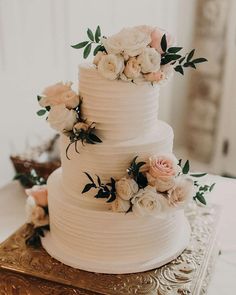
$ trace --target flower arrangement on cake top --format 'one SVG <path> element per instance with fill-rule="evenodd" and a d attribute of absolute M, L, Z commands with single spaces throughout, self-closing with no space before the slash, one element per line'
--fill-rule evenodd
<path fill-rule="evenodd" d="M 97 45 L 92 53 L 95 55 L 93 62 L 96 66 L 99 73 L 105 78 L 111 80 L 120 79 L 126 81 L 136 82 L 141 81 L 147 81 L 153 83 L 160 83 L 168 79 L 174 70 L 183 75 L 186 68 L 190 67 L 196 69 L 197 64 L 207 61 L 205 58 L 194 58 L 194 49 L 185 55 L 179 54 L 183 47 L 176 47 L 174 37 L 169 33 L 159 28 L 145 25 L 129 28 L 125 28 L 118 33 L 114 35 L 107 37 L 101 35 L 101 31 L 98 25 L 94 34 L 89 28 L 87 31 L 88 40 L 84 41 L 72 46 L 73 48 L 78 49 L 84 48 L 83 56 L 87 59 L 92 49 L 93 44 Z"/>
<path fill-rule="evenodd" d="M 143 162 L 137 162 L 137 155 L 132 161 L 126 175 L 120 179 L 116 180 L 113 177 L 109 183 L 103 184 L 99 176 L 97 176 L 97 182 L 87 172 L 85 173 L 90 181 L 84 188 L 82 193 L 86 193 L 92 189 L 96 190 L 95 198 L 105 198 L 111 205 L 111 211 L 127 213 L 131 211 L 136 215 L 147 216 L 151 215 L 158 217 L 177 209 L 182 209 L 193 199 L 205 205 L 206 206 L 205 193 L 212 191 L 215 184 L 207 185 L 200 185 L 197 181 L 193 181 L 193 177 L 203 177 L 207 173 L 195 174 L 189 174 L 190 165 L 187 160 L 182 168 L 182 160 L 178 161 L 173 154 L 166 154 L 162 155 L 157 155 L 149 158 L 149 163 Z"/>
<path fill-rule="evenodd" d="M 82 104 L 82 99 L 76 92 L 71 89 L 72 82 L 64 83 L 60 82 L 56 84 L 48 87 L 47 87 L 40 96 L 37 96 L 39 104 L 42 108 L 37 113 L 40 117 L 48 113 L 47 120 L 52 128 L 59 132 L 60 132 L 69 137 L 70 142 L 66 150 L 66 155 L 69 160 L 68 154 L 68 150 L 71 145 L 75 143 L 75 150 L 79 153 L 77 146 L 77 142 L 81 140 L 82 144 L 86 143 L 91 144 L 101 143 L 102 141 L 95 133 L 95 123 L 88 124 L 83 117 L 81 108 Z"/>

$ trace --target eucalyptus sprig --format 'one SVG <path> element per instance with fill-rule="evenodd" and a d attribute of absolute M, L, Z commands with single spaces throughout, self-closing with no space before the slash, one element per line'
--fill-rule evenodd
<path fill-rule="evenodd" d="M 38 175 L 36 171 L 33 169 L 31 169 L 29 173 L 18 173 L 14 176 L 14 180 L 19 180 L 22 186 L 25 187 L 31 187 L 35 185 L 42 185 L 46 184 L 46 180 L 42 177 Z"/>
<path fill-rule="evenodd" d="M 95 124 L 94 122 L 90 124 L 87 130 L 82 130 L 84 129 L 77 130 L 65 131 L 64 134 L 69 137 L 70 141 L 70 142 L 66 149 L 66 158 L 70 160 L 69 155 L 68 157 L 68 152 L 71 145 L 74 144 L 75 150 L 78 154 L 79 153 L 77 144 L 79 140 L 80 141 L 81 141 L 83 146 L 86 144 L 84 143 L 92 144 L 101 143 L 102 141 L 95 133 Z"/>
<path fill-rule="evenodd" d="M 200 185 L 198 181 L 194 181 L 194 185 L 197 189 L 196 193 L 193 198 L 195 201 L 197 200 L 201 203 L 205 205 L 207 204 L 205 197 L 205 194 L 212 191 L 215 185 L 215 183 L 214 183 L 210 185 Z M 186 175 L 189 174 L 189 176 L 196 178 L 200 178 L 205 176 L 208 174 L 206 173 L 189 173 L 190 169 L 190 164 L 188 159 L 182 166 L 182 159 L 180 159 L 178 164 L 181 168 L 181 172 L 178 174 L 182 174 Z"/>
<path fill-rule="evenodd" d="M 129 175 L 136 181 L 139 187 L 139 188 L 143 188 L 147 186 L 148 184 L 147 178 L 144 173 L 140 172 L 140 168 L 147 163 L 145 162 L 136 162 L 136 161 L 138 157 L 137 155 L 131 162 L 130 166 L 127 170 L 128 174 Z"/>
<path fill-rule="evenodd" d="M 83 55 L 84 58 L 86 59 L 89 55 L 91 53 L 92 47 L 93 45 L 97 45 L 96 46 L 93 51 L 93 55 L 95 56 L 99 51 L 105 51 L 105 47 L 102 45 L 101 40 L 101 30 L 99 25 L 98 25 L 94 33 L 92 31 L 89 27 L 87 30 L 87 34 L 88 40 L 86 40 L 74 45 L 71 45 L 71 47 L 76 49 L 80 49 L 84 48 Z"/>
<path fill-rule="evenodd" d="M 179 54 L 179 53 L 182 49 L 182 47 L 169 47 L 168 49 L 167 44 L 166 36 L 165 33 L 162 37 L 161 42 L 161 46 L 163 53 L 161 56 L 161 65 L 165 65 L 169 63 L 174 66 L 177 62 L 178 63 L 174 68 L 175 71 L 180 73 L 180 74 L 184 75 L 184 69 L 190 67 L 194 69 L 196 69 L 196 65 L 207 61 L 207 59 L 202 57 L 196 58 L 192 58 L 194 57 L 195 49 L 193 49 L 188 53 L 183 56 L 183 55 Z"/>
<path fill-rule="evenodd" d="M 84 172 L 90 181 L 90 183 L 86 184 L 82 192 L 82 194 L 83 194 L 89 191 L 93 188 L 98 190 L 94 197 L 97 198 L 106 198 L 107 200 L 106 202 L 108 203 L 113 202 L 116 198 L 116 193 L 115 180 L 111 177 L 109 183 L 103 184 L 99 176 L 97 176 L 97 180 L 96 181 L 86 172 Z"/>
<path fill-rule="evenodd" d="M 205 194 L 212 191 L 215 185 L 215 183 L 214 183 L 210 185 L 201 185 L 196 181 L 194 181 L 194 185 L 197 187 L 197 191 L 194 197 L 192 198 L 196 201 L 197 200 L 201 203 L 205 205 L 207 204 L 205 197 Z"/>

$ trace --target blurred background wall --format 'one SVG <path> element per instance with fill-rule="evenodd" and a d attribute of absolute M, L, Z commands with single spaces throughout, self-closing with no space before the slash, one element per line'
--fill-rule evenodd
<path fill-rule="evenodd" d="M 105 36 L 119 31 L 122 27 L 146 24 L 165 28 L 177 37 L 178 43 L 188 51 L 194 46 L 199 47 L 198 56 L 202 53 L 212 62 L 201 66 L 200 76 L 188 75 L 181 77 L 177 73 L 167 87 L 161 90 L 160 107 L 159 117 L 172 125 L 175 133 L 175 149 L 178 156 L 193 158 L 195 169 L 219 173 L 236 174 L 235 169 L 222 168 L 222 143 L 225 150 L 229 147 L 228 138 L 232 138 L 236 126 L 234 118 L 236 105 L 233 99 L 235 91 L 235 84 L 233 80 L 232 70 L 235 66 L 235 58 L 233 54 L 235 50 L 235 16 L 230 7 L 235 5 L 234 1 L 206 0 L 145 0 L 140 1 L 122 0 L 89 0 L 85 1 L 73 0 L 0 0 L 0 99 L 1 103 L 0 112 L 0 186 L 13 178 L 14 172 L 8 157 L 13 153 L 20 153 L 28 147 L 39 143 L 44 139 L 51 136 L 53 132 L 44 120 L 37 117 L 36 112 L 38 108 L 36 97 L 47 85 L 63 80 L 70 80 L 74 82 L 74 88 L 77 88 L 78 65 L 82 60 L 81 52 L 69 46 L 84 39 L 87 27 L 94 29 L 99 23 Z M 214 104 L 215 108 L 201 104 L 202 95 L 198 90 L 205 86 L 203 82 L 214 75 L 214 70 L 218 77 L 211 84 L 207 83 L 205 97 L 209 96 L 210 87 L 215 92 L 214 97 L 218 97 Z M 211 136 L 214 140 L 204 137 L 205 131 L 194 126 L 189 118 L 195 117 L 198 122 L 206 123 L 203 118 L 215 117 L 212 121 L 214 131 Z M 213 43 L 208 45 L 208 38 L 204 34 L 204 25 L 202 18 L 205 23 L 205 28 L 214 28 L 216 23 L 221 27 L 217 34 L 211 31 Z M 212 144 L 215 148 L 209 150 L 207 156 L 203 151 L 198 152 L 197 146 Z M 230 53 L 230 60 L 224 57 L 219 47 Z M 234 153 L 228 153 L 228 163 L 234 162 Z M 215 69 L 215 58 L 220 59 L 219 68 Z M 230 123 L 224 120 L 231 117 Z M 212 102 L 207 97 L 204 101 Z M 198 31 L 196 25 L 203 30 Z M 193 101 L 193 97 L 201 98 Z M 206 71 L 210 67 L 212 72 Z M 225 82 L 226 76 L 230 79 Z M 230 146 L 236 146 L 235 142 Z"/>

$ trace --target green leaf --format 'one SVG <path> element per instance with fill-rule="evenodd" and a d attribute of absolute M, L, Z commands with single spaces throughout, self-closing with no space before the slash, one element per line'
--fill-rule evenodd
<path fill-rule="evenodd" d="M 85 48 L 83 53 L 83 57 L 86 59 L 89 55 L 91 51 L 92 44 L 90 42 Z"/>
<path fill-rule="evenodd" d="M 50 106 L 46 106 L 45 108 L 48 112 L 52 109 L 51 108 Z"/>
<path fill-rule="evenodd" d="M 181 58 L 181 55 L 175 54 L 166 54 L 164 58 L 161 59 L 161 65 L 163 65 L 167 64 L 172 61 L 179 60 L 177 59 Z"/>
<path fill-rule="evenodd" d="M 101 180 L 99 176 L 97 175 L 96 174 L 97 178 L 97 182 L 100 187 L 102 183 L 101 184 Z"/>
<path fill-rule="evenodd" d="M 167 49 L 168 53 L 176 53 L 180 51 L 181 49 L 182 51 L 182 47 L 170 47 L 169 49 L 168 47 L 168 51 Z"/>
<path fill-rule="evenodd" d="M 82 194 L 87 192 L 92 188 L 96 188 L 95 184 L 91 183 L 87 183 L 89 184 L 86 184 L 82 192 Z"/>
<path fill-rule="evenodd" d="M 94 56 L 100 51 L 104 51 L 103 48 L 104 50 L 104 46 L 100 45 L 96 46 L 98 47 L 95 47 L 93 54 Z"/>
<path fill-rule="evenodd" d="M 88 41 L 84 41 L 77 44 L 73 45 L 71 45 L 72 48 L 79 49 L 84 47 L 90 42 Z"/>
<path fill-rule="evenodd" d="M 101 143 L 102 141 L 100 138 L 93 133 L 90 133 L 89 136 L 90 140 L 94 141 L 95 142 Z"/>
<path fill-rule="evenodd" d="M 46 112 L 46 109 L 42 109 L 38 111 L 37 112 L 38 117 L 39 116 L 43 116 Z"/>
<path fill-rule="evenodd" d="M 178 167 L 179 165 L 181 168 L 182 164 L 182 159 L 179 159 L 178 163 Z"/>
<path fill-rule="evenodd" d="M 84 172 L 91 182 L 94 184 L 94 181 L 92 177 L 86 172 Z"/>
<path fill-rule="evenodd" d="M 42 97 L 38 95 L 37 94 L 37 98 L 38 102 L 42 99 Z"/>
<path fill-rule="evenodd" d="M 126 214 L 133 211 L 132 210 L 133 205 L 130 201 L 130 205 L 129 209 L 125 212 Z"/>
<path fill-rule="evenodd" d="M 198 174 L 190 174 L 190 176 L 195 177 L 202 177 L 208 174 L 206 173 L 202 173 Z"/>
<path fill-rule="evenodd" d="M 138 157 L 139 156 L 135 156 L 131 162 L 131 164 L 129 165 L 133 166 L 135 164 L 136 160 Z"/>
<path fill-rule="evenodd" d="M 179 59 L 179 64 L 180 64 L 184 61 L 185 57 L 185 56 Z"/>
<path fill-rule="evenodd" d="M 166 52 L 167 48 L 167 43 L 166 36 L 165 33 L 162 37 L 161 42 L 161 48 L 163 52 Z"/>
<path fill-rule="evenodd" d="M 98 44 L 99 43 L 101 35 L 101 30 L 99 25 L 98 24 L 95 34 L 95 40 Z"/>
<path fill-rule="evenodd" d="M 137 165 L 138 170 L 139 169 L 144 165 L 147 163 L 145 162 L 138 162 Z"/>
<path fill-rule="evenodd" d="M 112 194 L 111 192 L 111 196 L 107 201 L 107 203 L 109 203 L 113 202 L 116 198 L 116 194 L 113 192 Z"/>
<path fill-rule="evenodd" d="M 198 193 L 197 193 L 195 197 L 199 202 L 205 205 L 206 205 L 206 201 L 203 195 L 204 194 Z"/>
<path fill-rule="evenodd" d="M 184 75 L 184 73 L 183 69 L 181 65 L 177 65 L 174 69 L 175 71 L 180 73 L 180 74 Z"/>
<path fill-rule="evenodd" d="M 214 183 L 210 186 L 209 191 L 209 192 L 213 192 L 212 191 L 214 188 L 216 183 Z"/>
<path fill-rule="evenodd" d="M 209 61 L 205 58 L 197 58 L 191 61 L 194 63 L 199 63 L 205 62 Z"/>
<path fill-rule="evenodd" d="M 196 67 L 194 63 L 192 62 L 186 62 L 182 65 L 185 67 L 191 67 L 195 69 L 196 69 Z"/>
<path fill-rule="evenodd" d="M 184 165 L 182 169 L 183 174 L 188 174 L 190 167 L 189 160 L 187 160 Z"/>
<path fill-rule="evenodd" d="M 189 62 L 192 58 L 194 54 L 195 50 L 196 49 L 192 49 L 188 55 L 187 58 L 187 62 Z"/>
<path fill-rule="evenodd" d="M 87 35 L 91 41 L 94 41 L 94 36 L 91 30 L 91 29 L 88 28 L 87 31 Z"/>

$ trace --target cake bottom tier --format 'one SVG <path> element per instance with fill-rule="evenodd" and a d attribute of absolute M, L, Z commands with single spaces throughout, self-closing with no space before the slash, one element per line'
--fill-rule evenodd
<path fill-rule="evenodd" d="M 127 214 L 117 213 L 110 211 L 102 211 L 90 210 L 84 206 L 79 207 L 77 202 L 69 202 L 66 194 L 61 183 L 61 171 L 57 170 L 50 176 L 48 181 L 49 201 L 50 230 L 42 240 L 42 245 L 51 256 L 69 266 L 93 272 L 113 274 L 119 274 L 140 272 L 159 267 L 171 261 L 181 254 L 188 244 L 190 235 L 190 227 L 183 210 L 179 210 L 165 218 L 143 217 L 137 217 L 132 212 Z"/>

